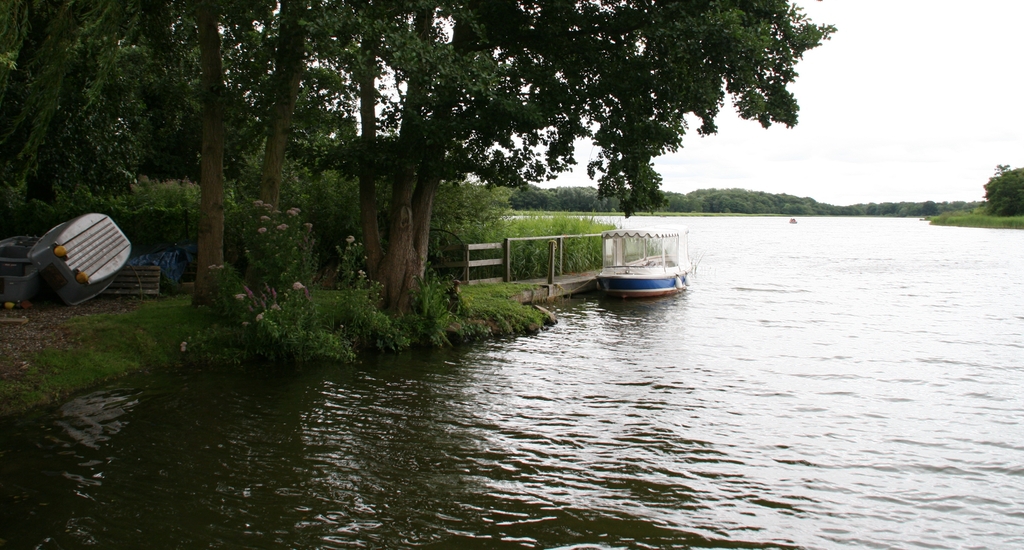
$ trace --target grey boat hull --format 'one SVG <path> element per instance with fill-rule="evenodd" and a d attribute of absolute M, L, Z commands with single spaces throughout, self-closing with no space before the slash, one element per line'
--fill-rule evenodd
<path fill-rule="evenodd" d="M 18 236 L 0 240 L 0 303 L 9 302 L 18 303 L 32 298 L 38 293 L 40 286 L 40 281 L 37 268 L 28 257 L 30 250 L 38 241 L 38 237 Z"/>
<path fill-rule="evenodd" d="M 107 288 L 113 281 L 116 275 L 125 265 L 131 252 L 131 244 L 114 222 L 106 215 L 93 213 L 84 215 L 59 225 L 47 232 L 29 252 L 29 258 L 38 270 L 39 277 L 47 283 L 67 305 L 76 305 L 94 297 Z"/>

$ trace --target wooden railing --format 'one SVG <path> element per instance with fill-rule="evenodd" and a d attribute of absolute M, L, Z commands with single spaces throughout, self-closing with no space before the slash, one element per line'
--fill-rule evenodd
<path fill-rule="evenodd" d="M 459 260 L 443 262 L 440 267 L 447 268 L 462 269 L 462 276 L 460 280 L 463 284 L 474 284 L 504 282 L 514 282 L 512 270 L 512 243 L 518 241 L 538 241 L 549 240 L 548 279 L 550 283 L 556 274 L 555 250 L 557 250 L 557 274 L 563 274 L 564 261 L 565 239 L 577 238 L 600 237 L 600 233 L 592 234 L 505 238 L 503 242 L 493 243 L 466 244 L 452 245 L 443 248 L 442 252 L 459 252 L 461 256 Z M 503 277 L 472 279 L 472 267 L 503 266 Z M 477 251 L 502 249 L 502 258 L 472 259 L 472 253 Z"/>

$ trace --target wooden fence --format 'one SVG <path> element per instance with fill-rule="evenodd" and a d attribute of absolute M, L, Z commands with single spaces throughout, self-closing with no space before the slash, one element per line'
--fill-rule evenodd
<path fill-rule="evenodd" d="M 549 241 L 548 278 L 550 284 L 554 276 L 563 274 L 564 260 L 565 240 L 575 238 L 601 237 L 601 233 L 591 234 L 506 238 L 503 242 L 491 243 L 449 245 L 441 250 L 446 253 L 458 252 L 460 256 L 459 260 L 443 262 L 440 267 L 447 268 L 462 269 L 462 275 L 460 281 L 464 284 L 475 284 L 505 282 L 514 282 L 512 270 L 513 251 L 512 243 L 520 241 Z M 503 276 L 477 279 L 472 278 L 472 268 L 503 266 Z M 503 254 L 500 258 L 472 259 L 473 252 L 501 249 Z M 555 255 L 557 249 L 557 264 Z"/>

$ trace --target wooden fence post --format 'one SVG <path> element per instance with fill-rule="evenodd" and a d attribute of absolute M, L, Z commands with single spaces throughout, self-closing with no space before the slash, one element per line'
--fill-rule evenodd
<path fill-rule="evenodd" d="M 564 275 L 564 236 L 560 236 L 557 240 L 558 240 L 557 246 L 558 246 L 559 253 L 558 274 L 560 275 Z"/>
<path fill-rule="evenodd" d="M 551 286 L 554 282 L 554 260 L 555 250 L 557 247 L 557 241 L 553 239 L 549 241 L 549 247 L 548 270 L 547 283 Z"/>
<path fill-rule="evenodd" d="M 512 282 L 511 257 L 511 238 L 505 238 L 503 244 L 503 254 L 505 271 L 504 276 L 504 282 L 508 283 Z"/>

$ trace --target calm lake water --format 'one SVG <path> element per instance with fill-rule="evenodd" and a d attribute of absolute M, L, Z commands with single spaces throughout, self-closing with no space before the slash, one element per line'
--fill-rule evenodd
<path fill-rule="evenodd" d="M 555 305 L 561 323 L 537 336 L 487 342 L 455 349 L 366 358 L 358 365 L 309 367 L 298 373 L 154 372 L 129 377 L 71 399 L 59 409 L 0 423 L 0 536 L 9 548 L 682 548 L 1022 548 L 1024 540 L 1024 231 L 944 228 L 909 219 L 745 218 L 645 218 L 628 225 L 690 226 L 690 250 L 699 265 L 688 292 L 663 299 L 626 301 L 592 295 Z"/>

